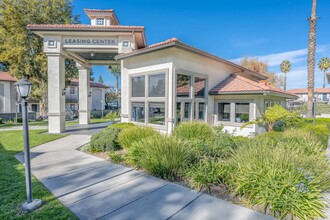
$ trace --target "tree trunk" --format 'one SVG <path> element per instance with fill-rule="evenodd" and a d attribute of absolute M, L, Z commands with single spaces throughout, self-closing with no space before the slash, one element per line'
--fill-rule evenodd
<path fill-rule="evenodd" d="M 120 75 L 116 74 L 116 94 L 118 97 L 119 87 L 119 76 Z"/>
<path fill-rule="evenodd" d="M 326 75 L 326 71 L 324 71 L 323 82 L 323 88 L 325 88 Z"/>
<path fill-rule="evenodd" d="M 44 95 L 43 93 L 41 100 L 39 101 L 40 107 L 40 116 L 41 118 L 45 118 L 47 117 L 48 107 L 47 93 L 45 93 Z"/>
<path fill-rule="evenodd" d="M 286 90 L 286 85 L 287 77 L 286 73 L 284 73 L 284 90 Z"/>
<path fill-rule="evenodd" d="M 310 25 L 309 33 L 308 48 L 308 91 L 307 112 L 307 117 L 312 117 L 313 115 L 313 101 L 314 85 L 314 81 L 315 61 L 315 57 L 316 37 L 316 23 L 317 19 L 316 14 L 316 8 L 317 0 L 313 0 L 311 16 L 309 19 Z"/>

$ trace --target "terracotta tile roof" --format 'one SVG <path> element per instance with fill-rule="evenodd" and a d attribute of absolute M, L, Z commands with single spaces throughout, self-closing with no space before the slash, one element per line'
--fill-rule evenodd
<path fill-rule="evenodd" d="M 288 90 L 288 91 L 295 94 L 306 94 L 308 93 L 308 89 L 306 88 L 296 88 L 298 89 L 294 89 Z M 318 93 L 330 93 L 330 88 L 314 88 L 314 91 Z"/>
<path fill-rule="evenodd" d="M 281 89 L 269 86 L 266 82 L 257 82 L 235 74 L 231 74 L 231 75 L 214 87 L 209 91 L 210 96 L 211 95 L 226 94 L 242 94 L 257 93 L 261 93 L 261 94 L 270 92 L 273 93 L 279 93 L 294 98 L 298 97 L 296 95 L 287 91 L 285 91 Z"/>
<path fill-rule="evenodd" d="M 200 81 L 196 83 L 194 83 L 195 96 L 196 95 L 200 94 L 198 93 L 203 93 L 203 89 L 205 88 L 205 81 L 203 80 L 201 81 Z M 180 96 L 189 95 L 190 89 L 190 85 L 187 85 L 179 87 L 177 89 L 177 95 Z"/>
<path fill-rule="evenodd" d="M 172 38 L 165 41 L 161 42 L 136 50 L 126 53 L 120 54 L 115 57 L 115 59 L 124 59 L 124 58 L 144 53 L 150 52 L 157 49 L 165 48 L 176 45 L 183 48 L 208 57 L 211 58 L 215 59 L 221 62 L 223 62 L 240 69 L 243 71 L 246 71 L 264 79 L 269 78 L 264 74 L 255 72 L 239 65 L 229 61 L 216 56 L 199 49 L 185 43 L 184 43 L 176 38 Z"/>
<path fill-rule="evenodd" d="M 97 88 L 105 88 L 105 89 L 109 88 L 109 86 L 102 84 L 90 81 L 90 87 Z M 74 79 L 70 80 L 72 86 L 79 86 L 79 80 L 77 79 Z"/>
<path fill-rule="evenodd" d="M 9 73 L 4 72 L 0 72 L 0 81 L 7 81 L 16 82 L 17 81 L 15 77 L 13 77 L 10 75 L 9 74 Z"/>
<path fill-rule="evenodd" d="M 112 9 L 105 10 L 95 9 L 84 9 L 84 12 L 96 12 L 96 13 L 100 12 L 111 13 L 115 11 Z"/>
<path fill-rule="evenodd" d="M 137 30 L 144 31 L 144 26 L 126 26 L 120 25 L 100 26 L 95 26 L 84 24 L 28 24 L 27 27 L 27 29 L 32 30 L 101 30 L 105 31 L 110 30 L 118 30 L 133 29 L 137 31 Z"/>

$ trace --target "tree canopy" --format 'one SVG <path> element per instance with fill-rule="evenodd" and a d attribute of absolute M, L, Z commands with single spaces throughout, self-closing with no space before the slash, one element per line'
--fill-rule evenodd
<path fill-rule="evenodd" d="M 0 3 L 0 32 L 0 63 L 5 64 L 1 66 L 6 67 L 10 74 L 19 79 L 23 76 L 27 76 L 33 84 L 32 97 L 37 100 L 41 101 L 41 108 L 44 107 L 41 114 L 46 114 L 47 98 L 47 61 L 46 56 L 43 52 L 43 40 L 39 37 L 30 33 L 25 27 L 29 24 L 66 24 L 79 22 L 78 17 L 73 15 L 73 7 L 70 0 L 3 0 Z M 70 60 L 66 60 L 66 75 L 67 79 L 76 77 L 78 72 L 74 61 Z"/>
<path fill-rule="evenodd" d="M 268 76 L 268 80 L 267 80 L 269 84 L 275 87 L 282 88 L 284 83 L 283 78 L 277 75 L 276 73 L 269 71 L 269 65 L 265 62 L 261 61 L 257 58 L 255 58 L 243 57 L 243 58 L 240 63 L 240 65 L 246 68 L 259 73 L 264 74 Z"/>

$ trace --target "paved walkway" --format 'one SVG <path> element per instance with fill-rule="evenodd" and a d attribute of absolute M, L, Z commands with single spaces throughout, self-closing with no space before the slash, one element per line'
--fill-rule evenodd
<path fill-rule="evenodd" d="M 139 219 L 148 220 L 174 219 L 177 220 L 206 220 L 210 219 L 237 220 L 270 220 L 275 218 L 273 218 L 251 210 L 189 189 L 151 176 L 141 172 L 120 165 L 116 165 L 98 158 L 76 150 L 79 147 L 89 142 L 91 135 L 81 134 L 74 134 L 61 139 L 38 146 L 31 150 L 32 166 L 32 172 L 43 184 L 49 190 L 67 207 L 80 219 L 100 219 L 123 220 Z M 22 162 L 24 162 L 23 154 L 19 153 L 15 157 Z"/>

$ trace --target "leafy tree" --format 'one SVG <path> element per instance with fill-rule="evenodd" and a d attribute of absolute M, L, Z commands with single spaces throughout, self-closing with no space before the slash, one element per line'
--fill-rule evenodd
<path fill-rule="evenodd" d="M 40 37 L 32 35 L 25 27 L 29 24 L 66 24 L 78 22 L 78 17 L 72 15 L 73 6 L 70 0 L 3 0 L 0 3 L 0 32 L 0 62 L 5 64 L 9 71 L 9 73 L 19 79 L 25 75 L 33 84 L 31 96 L 40 102 L 41 115 L 46 117 L 47 109 L 47 61 L 46 56 L 43 52 L 43 41 Z M 66 77 L 71 78 L 76 77 L 78 73 L 75 63 L 71 60 L 66 60 Z"/>
<path fill-rule="evenodd" d="M 312 5 L 311 17 L 309 19 L 310 28 L 309 29 L 308 50 L 308 91 L 307 112 L 307 117 L 312 117 L 313 113 L 313 102 L 314 84 L 314 80 L 315 62 L 315 58 L 316 38 L 316 24 L 317 20 L 316 11 L 317 0 L 313 0 Z"/>
<path fill-rule="evenodd" d="M 269 67 L 267 63 L 265 62 L 259 61 L 258 58 L 253 58 L 245 57 L 241 60 L 240 65 L 242 66 L 253 71 L 263 74 L 267 75 L 268 77 L 267 82 L 271 85 L 279 88 L 283 86 L 283 79 L 276 74 L 277 73 L 271 72 L 269 71 Z"/>
<path fill-rule="evenodd" d="M 98 79 L 98 83 L 103 84 L 104 82 L 102 76 L 100 75 Z"/>
<path fill-rule="evenodd" d="M 274 126 L 277 122 L 281 121 L 285 122 L 286 121 L 294 121 L 293 119 L 298 117 L 296 113 L 292 113 L 286 109 L 281 106 L 282 105 L 275 105 L 266 109 L 265 113 L 264 113 L 262 118 L 252 121 L 246 123 L 240 128 L 243 128 L 251 124 L 266 125 L 269 132 L 273 131 Z"/>
<path fill-rule="evenodd" d="M 325 57 L 321 59 L 318 64 L 319 69 L 324 72 L 323 81 L 323 88 L 325 88 L 325 84 L 326 72 L 330 67 L 330 58 L 326 57 Z"/>
<path fill-rule="evenodd" d="M 287 77 L 286 75 L 289 71 L 290 73 L 291 68 L 291 64 L 290 61 L 286 60 L 285 60 L 280 64 L 280 68 L 281 70 L 284 74 L 284 90 L 286 90 L 286 85 Z"/>

